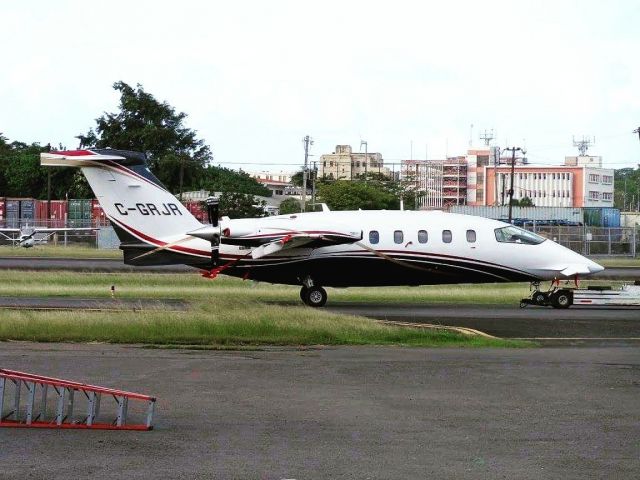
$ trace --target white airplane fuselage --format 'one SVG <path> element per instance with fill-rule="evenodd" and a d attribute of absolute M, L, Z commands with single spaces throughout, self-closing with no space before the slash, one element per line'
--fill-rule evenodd
<path fill-rule="evenodd" d="M 235 262 L 225 273 L 238 276 L 277 283 L 300 284 L 301 278 L 308 275 L 323 286 L 371 286 L 554 280 L 562 277 L 561 272 L 569 265 L 584 265 L 583 275 L 604 270 L 598 264 L 550 240 L 540 238 L 540 243 L 532 244 L 521 241 L 499 242 L 495 230 L 511 226 L 504 222 L 473 216 L 432 211 L 335 211 L 306 213 L 255 219 L 228 220 L 222 223 L 222 228 L 241 231 L 244 236 L 250 235 L 271 234 L 275 231 L 325 231 L 362 232 L 362 240 L 354 243 L 312 249 L 303 247 L 280 252 L 256 260 L 248 256 L 249 248 L 222 244 L 220 250 L 221 261 Z"/>

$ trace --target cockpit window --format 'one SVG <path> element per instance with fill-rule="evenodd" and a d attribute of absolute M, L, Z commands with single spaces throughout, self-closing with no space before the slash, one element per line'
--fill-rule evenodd
<path fill-rule="evenodd" d="M 496 241 L 504 243 L 515 243 L 535 245 L 539 244 L 545 241 L 545 238 L 523 229 L 513 226 L 506 226 L 495 230 Z"/>

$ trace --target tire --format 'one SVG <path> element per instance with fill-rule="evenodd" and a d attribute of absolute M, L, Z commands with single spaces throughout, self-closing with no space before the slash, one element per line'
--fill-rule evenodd
<path fill-rule="evenodd" d="M 538 291 L 533 293 L 533 300 L 535 304 L 540 306 L 544 306 L 548 305 L 548 298 L 547 294 L 543 292 Z"/>
<path fill-rule="evenodd" d="M 573 299 L 571 292 L 567 290 L 560 290 L 553 295 L 551 299 L 552 305 L 554 308 L 563 309 L 569 308 L 572 304 Z"/>
<path fill-rule="evenodd" d="M 312 307 L 317 308 L 324 306 L 327 300 L 327 294 L 324 288 L 317 286 L 306 289 L 303 301 L 307 305 Z"/>

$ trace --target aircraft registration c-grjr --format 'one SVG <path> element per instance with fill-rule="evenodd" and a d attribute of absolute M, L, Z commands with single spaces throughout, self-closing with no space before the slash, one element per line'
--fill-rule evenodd
<path fill-rule="evenodd" d="M 183 264 L 206 270 L 205 276 L 215 277 L 219 273 L 252 280 L 301 286 L 301 298 L 309 306 L 320 307 L 327 301 L 327 294 L 323 287 L 376 286 L 407 286 L 441 284 L 539 281 L 590 275 L 605 270 L 602 266 L 548 239 L 506 223 L 480 217 L 434 211 L 326 211 L 248 219 L 218 219 L 217 200 L 208 201 L 210 225 L 203 225 L 163 186 L 147 167 L 145 154 L 109 149 L 84 150 L 41 153 L 41 165 L 80 167 L 120 239 L 125 263 L 132 265 L 154 265 Z"/>

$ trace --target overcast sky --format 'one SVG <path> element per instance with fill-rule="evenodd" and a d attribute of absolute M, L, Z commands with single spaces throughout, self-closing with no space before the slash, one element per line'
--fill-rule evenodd
<path fill-rule="evenodd" d="M 0 75 L 0 132 L 11 140 L 78 146 L 75 136 L 88 130 L 103 111 L 116 111 L 118 96 L 111 85 L 118 80 L 141 85 L 151 94 L 188 114 L 187 122 L 211 147 L 217 165 L 247 169 L 294 170 L 303 160 L 303 135 L 313 136 L 312 159 L 334 150 L 335 144 L 351 144 L 356 151 L 365 139 L 369 152 L 380 151 L 386 161 L 465 154 L 472 129 L 473 145 L 480 145 L 479 132 L 495 128 L 497 146 L 526 146 L 531 163 L 555 164 L 578 151 L 572 146 L 572 135 L 597 137 L 590 153 L 603 156 L 608 168 L 636 167 L 640 160 L 640 141 L 631 132 L 640 125 L 640 1 L 628 1 L 414 1 L 188 1 L 26 1 L 0 4 L 2 59 Z"/>

